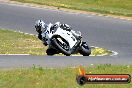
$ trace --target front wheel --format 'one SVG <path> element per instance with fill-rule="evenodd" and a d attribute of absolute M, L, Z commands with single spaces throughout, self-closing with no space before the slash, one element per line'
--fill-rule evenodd
<path fill-rule="evenodd" d="M 69 56 L 71 55 L 70 48 L 69 44 L 66 40 L 59 36 L 54 36 L 51 40 L 51 41 L 54 47 L 55 45 L 56 49 L 57 49 L 64 54 L 64 55 Z"/>
<path fill-rule="evenodd" d="M 91 54 L 91 50 L 89 46 L 88 46 L 86 42 L 82 42 L 82 44 L 80 48 L 79 53 L 83 55 L 84 56 L 89 56 Z"/>

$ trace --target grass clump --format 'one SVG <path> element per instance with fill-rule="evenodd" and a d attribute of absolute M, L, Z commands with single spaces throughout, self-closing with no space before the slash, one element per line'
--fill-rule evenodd
<path fill-rule="evenodd" d="M 102 48 L 94 48 L 93 46 L 92 50 L 91 55 L 96 56 L 101 55 L 105 56 L 106 55 L 112 55 L 113 54 L 112 51 Z"/>

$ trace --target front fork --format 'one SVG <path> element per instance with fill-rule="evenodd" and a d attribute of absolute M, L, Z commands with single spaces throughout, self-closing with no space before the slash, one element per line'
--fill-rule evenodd
<path fill-rule="evenodd" d="M 71 50 L 72 53 L 78 52 L 80 49 L 82 43 L 82 39 L 78 40 L 76 44 L 75 44 Z"/>

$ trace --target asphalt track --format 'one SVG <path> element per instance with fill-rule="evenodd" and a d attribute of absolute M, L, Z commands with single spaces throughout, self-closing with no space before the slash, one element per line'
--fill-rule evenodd
<path fill-rule="evenodd" d="M 62 56 L 15 56 L 11 56 L 1 55 L 0 58 L 0 68 L 4 68 L 25 67 L 31 67 L 33 64 L 45 67 L 64 67 L 68 66 L 72 67 L 80 65 L 101 64 L 113 64 L 132 65 L 132 21 L 130 20 L 121 19 L 109 17 L 100 16 L 89 14 L 84 14 L 69 12 L 57 10 L 52 9 L 31 7 L 23 5 L 10 4 L 4 3 L 0 3 L 0 28 L 4 28 L 17 31 L 21 31 L 27 33 L 36 34 L 35 30 L 34 29 L 34 23 L 37 19 L 41 19 L 46 20 L 44 21 L 48 23 L 51 22 L 53 23 L 57 21 L 71 25 L 74 30 L 79 30 L 81 31 L 83 35 L 83 39 L 91 46 L 96 46 L 105 48 L 118 52 L 119 54 L 115 56 L 110 56 L 98 57 L 100 56 L 95 57 L 91 57 L 69 56 L 70 57 Z"/>

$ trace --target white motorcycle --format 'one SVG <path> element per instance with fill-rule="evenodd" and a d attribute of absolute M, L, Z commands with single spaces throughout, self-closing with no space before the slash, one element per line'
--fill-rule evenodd
<path fill-rule="evenodd" d="M 91 50 L 89 46 L 88 46 L 86 42 L 82 42 L 82 38 L 81 36 L 78 40 L 70 31 L 71 30 L 67 30 L 66 28 L 60 26 L 53 28 L 55 29 L 50 28 L 52 27 L 52 23 L 51 25 L 50 23 L 47 29 L 42 35 L 42 40 L 48 42 L 46 43 L 50 46 L 48 47 L 51 47 L 55 50 L 49 51 L 46 53 L 49 55 L 52 55 L 53 51 L 54 53 L 56 49 L 57 53 L 62 53 L 67 56 L 70 56 L 71 54 L 78 53 L 78 52 L 84 56 L 89 56 L 91 54 Z M 50 53 L 51 51 L 51 54 Z"/>

